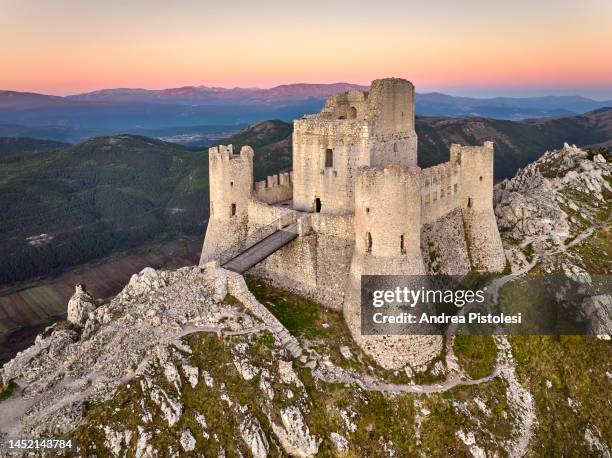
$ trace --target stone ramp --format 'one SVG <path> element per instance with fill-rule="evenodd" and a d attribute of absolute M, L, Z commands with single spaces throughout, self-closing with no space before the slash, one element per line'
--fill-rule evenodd
<path fill-rule="evenodd" d="M 225 269 L 242 274 L 293 240 L 298 237 L 298 224 L 294 223 L 284 228 L 277 230 L 245 250 L 221 266 Z"/>
<path fill-rule="evenodd" d="M 228 293 L 235 297 L 249 310 L 257 317 L 262 320 L 278 341 L 294 358 L 299 358 L 302 354 L 302 349 L 298 341 L 270 311 L 262 304 L 258 301 L 248 288 L 244 278 L 240 275 L 220 270 L 226 278 L 227 283 Z"/>

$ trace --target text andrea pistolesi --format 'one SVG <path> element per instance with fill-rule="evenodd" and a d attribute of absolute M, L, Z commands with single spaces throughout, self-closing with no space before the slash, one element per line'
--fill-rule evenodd
<path fill-rule="evenodd" d="M 467 332 L 483 334 L 494 333 L 496 328 L 521 325 L 523 318 L 521 312 L 509 313 L 490 306 L 495 303 L 483 282 L 480 287 L 463 287 L 455 282 L 438 283 L 426 281 L 422 278 L 403 276 L 362 276 L 361 331 L 363 335 L 432 334 L 442 334 L 449 324 L 464 325 L 470 328 Z"/>

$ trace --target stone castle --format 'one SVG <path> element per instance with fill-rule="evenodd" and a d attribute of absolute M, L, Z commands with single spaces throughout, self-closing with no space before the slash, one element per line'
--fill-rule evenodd
<path fill-rule="evenodd" d="M 413 367 L 423 366 L 438 354 L 442 345 L 440 336 L 362 336 L 360 332 L 360 288 L 362 275 L 402 275 L 439 274 L 464 275 L 471 271 L 499 272 L 504 269 L 506 261 L 493 210 L 493 144 L 487 141 L 481 146 L 450 145 L 450 161 L 424 169 L 417 167 L 417 136 L 415 131 L 414 86 L 407 80 L 391 78 L 372 81 L 369 92 L 353 91 L 331 96 L 320 113 L 294 121 L 293 140 L 293 170 L 253 183 L 253 149 L 245 145 L 237 155 L 230 144 L 209 149 L 210 197 L 210 215 L 200 263 L 215 261 L 267 280 L 273 284 L 311 298 L 327 307 L 342 310 L 355 341 L 384 367 L 396 369 L 409 365 Z M 250 253 L 238 264 L 232 260 L 246 249 Z M 288 234 L 278 243 L 272 243 L 279 233 Z M 260 242 L 269 235 L 268 248 Z"/>

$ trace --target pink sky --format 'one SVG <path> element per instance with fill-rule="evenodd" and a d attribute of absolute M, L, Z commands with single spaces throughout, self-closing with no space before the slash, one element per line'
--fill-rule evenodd
<path fill-rule="evenodd" d="M 75 0 L 4 0 L 0 17 L 0 89 L 66 94 L 112 87 L 166 88 L 188 85 L 268 87 L 291 82 L 345 82 L 365 83 L 383 76 L 398 76 L 413 80 L 419 92 L 438 90 L 459 93 L 580 93 L 612 98 L 612 2 L 601 0 L 486 1 L 482 0 L 419 2 L 413 5 L 406 1 L 382 0 L 375 2 L 348 1 L 295 3 L 272 0 L 261 2 L 229 0 L 212 5 L 208 1 L 184 0 L 169 2 L 150 0 L 84 2 Z"/>

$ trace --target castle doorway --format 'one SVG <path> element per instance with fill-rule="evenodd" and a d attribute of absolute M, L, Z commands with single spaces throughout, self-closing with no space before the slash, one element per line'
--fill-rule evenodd
<path fill-rule="evenodd" d="M 321 212 L 321 208 L 322 206 L 320 198 L 315 198 L 315 212 L 317 213 Z"/>

